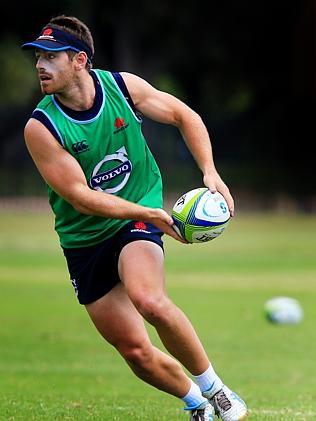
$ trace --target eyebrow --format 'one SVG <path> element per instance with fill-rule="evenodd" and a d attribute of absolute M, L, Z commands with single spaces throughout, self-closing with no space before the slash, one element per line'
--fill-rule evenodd
<path fill-rule="evenodd" d="M 35 51 L 35 55 L 38 55 L 43 53 L 46 54 L 54 54 L 59 53 L 59 51 L 55 51 L 47 50 L 36 48 Z"/>

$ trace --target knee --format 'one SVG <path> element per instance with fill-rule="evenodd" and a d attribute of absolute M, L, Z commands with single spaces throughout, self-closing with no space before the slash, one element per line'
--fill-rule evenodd
<path fill-rule="evenodd" d="M 145 345 L 141 344 L 137 345 L 125 345 L 127 344 L 117 347 L 120 353 L 130 366 L 141 368 L 144 369 L 151 363 L 153 356 L 153 348 L 149 345 Z"/>
<path fill-rule="evenodd" d="M 150 323 L 154 325 L 158 323 L 162 323 L 164 324 L 171 320 L 170 314 L 172 307 L 172 303 L 170 299 L 164 295 L 159 297 L 143 297 L 136 302 L 136 306 L 141 315 Z"/>

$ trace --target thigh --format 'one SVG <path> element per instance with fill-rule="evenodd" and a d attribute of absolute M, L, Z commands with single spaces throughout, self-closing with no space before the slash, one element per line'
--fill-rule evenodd
<path fill-rule="evenodd" d="M 76 249 L 63 249 L 66 259 L 71 279 L 79 300 L 80 304 L 89 304 L 99 299 L 110 291 L 116 285 L 121 281 L 118 272 L 118 260 L 122 249 L 128 244 L 135 241 L 145 240 L 157 244 L 162 248 L 163 246 L 162 238 L 163 233 L 152 224 L 136 221 L 132 221 L 127 223 L 112 237 L 97 244 L 98 245 Z"/>
<path fill-rule="evenodd" d="M 66 259 L 71 280 L 76 292 L 78 300 L 81 304 L 86 304 L 94 302 L 109 292 L 114 286 L 120 282 L 117 269 L 117 259 L 115 247 L 115 236 L 93 246 L 76 249 L 63 249 Z"/>
<path fill-rule="evenodd" d="M 164 259 L 163 251 L 159 245 L 149 241 L 140 240 L 127 244 L 122 250 L 119 257 L 119 263 L 118 265 L 120 278 L 124 285 L 129 296 L 134 303 L 144 301 L 148 299 L 148 297 L 157 298 L 165 295 Z"/>
<path fill-rule="evenodd" d="M 138 313 L 127 294 L 123 284 L 119 283 L 113 289 L 101 298 L 85 306 L 90 317 L 100 334 L 111 344 L 120 350 L 127 347 L 133 347 L 141 345 L 149 344 L 149 339 L 142 316 Z"/>

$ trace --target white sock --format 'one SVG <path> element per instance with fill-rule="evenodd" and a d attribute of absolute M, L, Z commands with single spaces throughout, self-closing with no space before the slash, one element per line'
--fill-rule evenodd
<path fill-rule="evenodd" d="M 214 370 L 211 364 L 210 364 L 209 368 L 203 373 L 197 376 L 194 376 L 194 378 L 197 384 L 198 384 L 201 391 L 202 392 L 208 391 L 213 393 L 214 394 L 222 388 L 223 384 L 221 380 L 217 375 Z"/>
<path fill-rule="evenodd" d="M 188 393 L 182 398 L 182 399 L 186 405 L 186 409 L 194 409 L 198 407 L 200 405 L 205 402 L 207 402 L 207 400 L 202 396 L 200 388 L 191 380 L 191 386 Z"/>

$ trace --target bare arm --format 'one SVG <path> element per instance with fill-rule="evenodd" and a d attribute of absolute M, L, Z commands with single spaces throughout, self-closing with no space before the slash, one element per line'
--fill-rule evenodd
<path fill-rule="evenodd" d="M 222 193 L 228 204 L 232 217 L 234 213 L 234 202 L 228 188 L 219 175 L 215 167 L 210 138 L 207 130 L 200 116 L 180 100 L 169 94 L 158 90 L 142 79 L 132 74 L 123 72 L 122 75 L 136 107 L 143 115 L 155 121 L 176 126 L 179 130 L 182 136 L 203 174 L 204 184 L 213 192 L 218 191 Z"/>
<path fill-rule="evenodd" d="M 87 184 L 85 176 L 78 162 L 65 150 L 61 146 L 46 128 L 38 121 L 34 119 L 30 119 L 25 128 L 24 134 L 27 147 L 40 173 L 46 182 L 58 194 L 71 204 L 75 209 L 84 214 L 93 215 L 110 218 L 139 220 L 153 223 L 160 229 L 174 238 L 180 241 L 180 238 L 172 228 L 173 222 L 172 218 L 163 210 L 144 207 L 128 201 L 114 195 L 108 194 L 90 189 Z"/>

